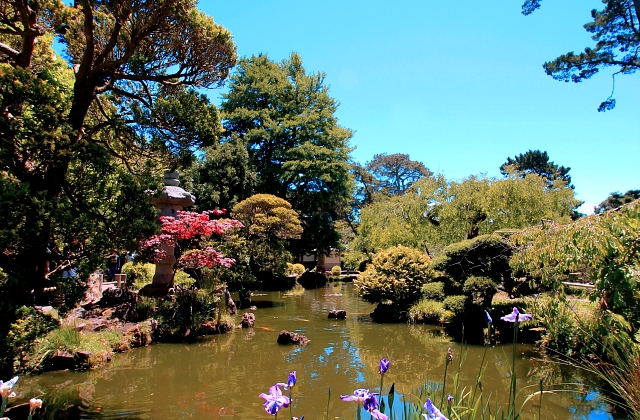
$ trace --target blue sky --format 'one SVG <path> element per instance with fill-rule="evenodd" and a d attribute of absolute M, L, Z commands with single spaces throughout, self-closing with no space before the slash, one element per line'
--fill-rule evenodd
<path fill-rule="evenodd" d="M 337 113 L 341 125 L 356 131 L 351 141 L 354 159 L 364 164 L 377 153 L 403 153 L 452 179 L 460 179 L 473 174 L 499 175 L 499 167 L 507 158 L 531 149 L 546 150 L 554 162 L 572 168 L 570 173 L 578 198 L 586 202 L 583 211 L 589 211 L 611 192 L 640 188 L 640 74 L 616 78 L 616 109 L 598 114 L 597 107 L 611 92 L 611 71 L 605 71 L 580 84 L 559 82 L 544 73 L 542 64 L 568 51 L 579 51 L 593 44 L 582 25 L 590 21 L 590 10 L 603 6 L 598 0 L 547 0 L 540 9 L 526 18 L 520 13 L 523 0 L 500 0 L 491 2 L 411 0 L 396 3 L 377 1 L 295 1 L 237 0 L 232 2 L 200 1 L 200 7 L 232 32 L 240 55 L 264 53 L 274 60 L 286 59 L 291 52 L 299 52 L 309 72 L 325 72 L 331 95 L 342 104 Z M 219 103 L 219 91 L 211 97 Z"/>

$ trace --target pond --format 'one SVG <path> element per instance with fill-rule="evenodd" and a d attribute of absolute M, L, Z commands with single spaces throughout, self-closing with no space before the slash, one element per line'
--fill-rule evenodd
<path fill-rule="evenodd" d="M 116 355 L 108 366 L 87 372 L 56 372 L 30 377 L 21 377 L 18 388 L 22 397 L 39 396 L 45 400 L 47 418 L 128 419 L 271 419 L 264 411 L 259 395 L 276 382 L 285 382 L 290 371 L 297 370 L 298 383 L 294 390 L 293 415 L 310 420 L 323 419 L 327 404 L 328 391 L 331 386 L 330 418 L 356 419 L 357 404 L 339 400 L 339 394 L 352 394 L 355 388 L 378 389 L 380 381 L 377 371 L 380 357 L 391 359 L 391 366 L 385 378 L 385 390 L 394 382 L 396 392 L 409 398 L 424 384 L 442 382 L 447 348 L 452 346 L 455 360 L 449 367 L 447 391 L 458 369 L 464 386 L 473 387 L 483 356 L 487 367 L 483 377 L 484 395 L 498 396 L 499 403 L 506 404 L 510 381 L 511 345 L 495 346 L 486 349 L 482 346 L 465 347 L 449 341 L 438 328 L 423 325 L 379 324 L 372 322 L 369 315 L 374 306 L 359 300 L 350 283 L 336 283 L 320 289 L 308 290 L 296 297 L 270 291 L 254 298 L 256 322 L 254 329 L 237 329 L 227 334 L 205 338 L 193 344 L 159 344 Z M 599 402 L 596 393 L 585 387 L 580 394 L 567 392 L 545 394 L 541 410 L 543 419 L 612 419 L 605 404 Z M 547 383 L 567 381 L 567 377 L 559 379 L 553 364 L 540 362 L 533 346 L 519 345 L 516 367 L 520 400 L 538 388 L 539 378 L 544 376 Z M 276 340 L 279 331 L 285 329 L 306 335 L 312 341 L 304 347 L 277 345 Z M 537 419 L 540 400 L 534 399 L 525 405 L 522 419 Z M 345 309 L 349 315 L 346 320 L 327 319 L 327 313 L 334 309 Z M 460 355 L 466 352 L 466 358 L 459 369 Z M 288 408 L 278 417 L 288 418 Z M 394 408 L 399 409 L 399 395 Z"/>

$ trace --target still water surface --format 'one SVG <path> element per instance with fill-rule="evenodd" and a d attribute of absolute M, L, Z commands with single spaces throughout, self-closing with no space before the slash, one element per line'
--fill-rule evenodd
<path fill-rule="evenodd" d="M 340 402 L 339 394 L 351 394 L 355 388 L 378 389 L 380 378 L 377 372 L 379 359 L 385 357 L 391 360 L 391 366 L 385 378 L 385 393 L 393 382 L 397 393 L 411 395 L 426 382 L 442 383 L 447 347 L 453 347 L 455 360 L 449 367 L 447 392 L 457 371 L 463 346 L 449 341 L 437 328 L 422 325 L 378 324 L 371 321 L 369 314 L 374 307 L 355 297 L 352 284 L 337 283 L 321 289 L 305 291 L 302 296 L 288 296 L 277 291 L 254 297 L 256 325 L 252 330 L 238 329 L 224 335 L 208 337 L 194 344 L 158 344 L 117 355 L 109 366 L 88 372 L 55 372 L 33 377 L 21 377 L 19 389 L 24 397 L 40 395 L 48 408 L 45 418 L 130 419 L 263 419 L 272 417 L 265 413 L 259 395 L 276 382 L 285 382 L 290 371 L 297 370 L 298 383 L 294 390 L 293 415 L 310 420 L 323 419 L 327 404 L 328 391 L 331 386 L 330 418 L 356 419 L 356 403 Z M 565 392 L 543 396 L 542 419 L 612 419 L 605 405 L 598 402 L 597 394 L 587 389 L 582 395 Z M 505 405 L 508 398 L 511 346 L 494 346 L 487 350 L 485 362 L 487 366 L 483 379 L 485 394 Z M 521 398 L 537 390 L 540 377 L 544 375 L 546 383 L 568 381 L 552 374 L 553 366 L 535 360 L 538 356 L 532 346 L 520 345 L 516 367 Z M 483 346 L 470 346 L 459 372 L 464 385 L 473 387 L 485 350 Z M 312 341 L 304 347 L 277 345 L 276 340 L 279 331 L 285 329 L 306 335 Z M 523 420 L 537 418 L 539 407 L 538 398 L 525 405 Z M 327 320 L 327 313 L 334 309 L 346 309 L 349 317 L 345 320 Z M 277 417 L 287 419 L 288 408 Z"/>

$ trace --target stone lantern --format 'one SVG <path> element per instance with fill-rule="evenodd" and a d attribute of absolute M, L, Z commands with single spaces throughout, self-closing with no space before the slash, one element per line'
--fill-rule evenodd
<path fill-rule="evenodd" d="M 151 202 L 158 210 L 158 217 L 163 216 L 177 217 L 177 212 L 185 207 L 192 206 L 195 202 L 195 196 L 179 187 L 179 175 L 177 171 L 165 171 L 163 180 L 165 186 L 163 192 L 157 197 L 152 197 Z M 156 264 L 156 269 L 152 283 L 142 288 L 139 293 L 148 296 L 162 296 L 167 295 L 170 288 L 173 287 L 174 275 L 174 267 L 176 263 L 176 259 L 174 253 L 174 247 L 163 243 L 160 248 L 166 253 L 167 257 Z"/>

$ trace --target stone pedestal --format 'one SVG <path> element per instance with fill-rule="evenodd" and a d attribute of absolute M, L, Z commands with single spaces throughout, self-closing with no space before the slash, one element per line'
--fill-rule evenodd
<path fill-rule="evenodd" d="M 171 172 L 166 171 L 164 175 L 164 182 L 165 186 L 161 196 L 151 198 L 151 203 L 158 208 L 159 213 L 158 216 L 165 216 L 176 217 L 178 211 L 195 203 L 195 196 L 179 187 L 178 171 Z M 156 264 L 156 269 L 152 283 L 142 288 L 139 293 L 148 296 L 165 296 L 173 285 L 174 275 L 174 267 L 176 263 L 176 259 L 174 253 L 174 247 L 166 244 L 161 244 L 162 250 L 166 252 L 167 257 Z"/>

